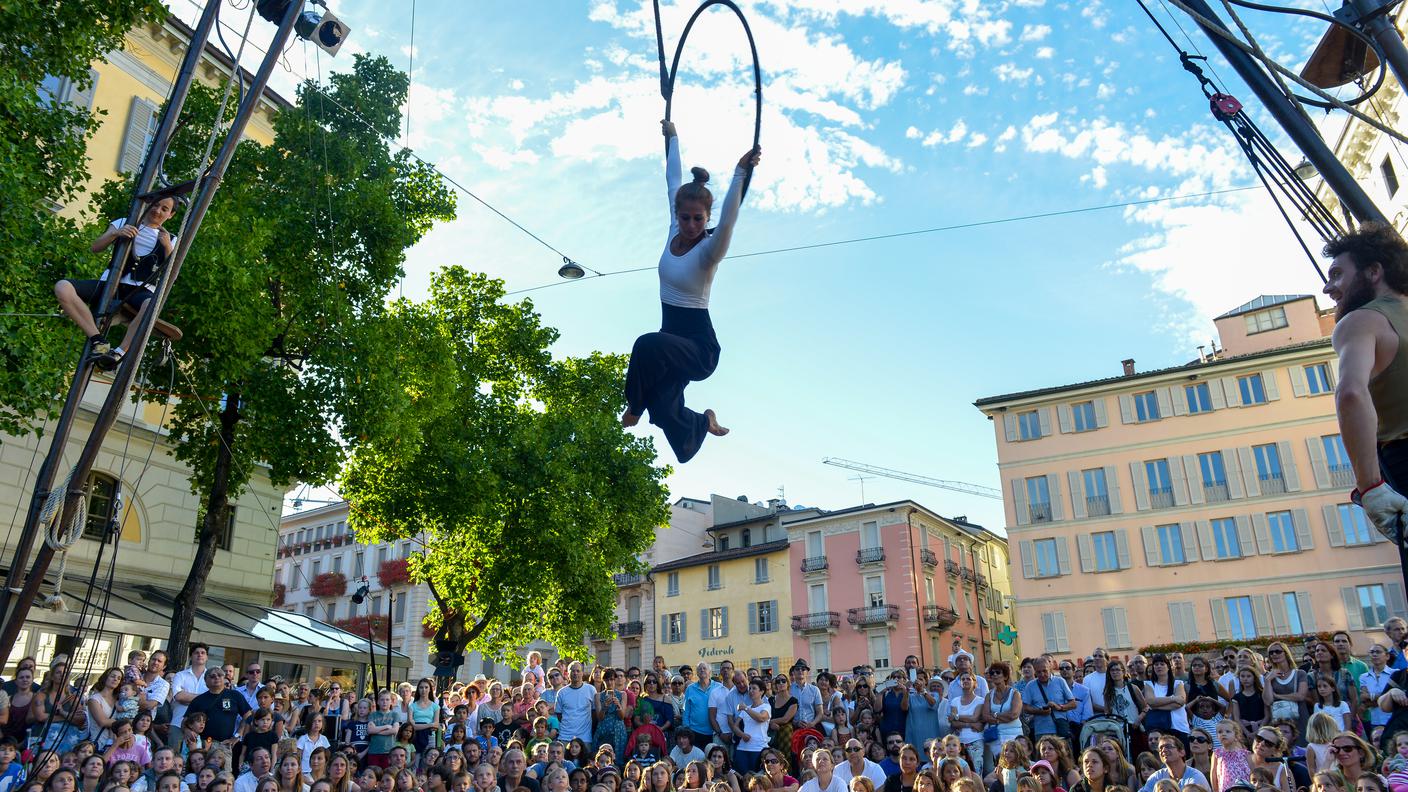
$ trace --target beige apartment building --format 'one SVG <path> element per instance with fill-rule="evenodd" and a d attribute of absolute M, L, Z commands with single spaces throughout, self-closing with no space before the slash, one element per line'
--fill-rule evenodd
<path fill-rule="evenodd" d="M 1338 367 L 1328 337 L 1333 321 L 1309 295 L 1261 296 L 1215 319 L 1222 346 L 1185 365 L 1140 373 L 1128 359 L 1120 376 L 978 399 L 975 405 L 994 422 L 1009 541 L 1014 545 L 1012 578 L 1016 621 L 1025 651 L 1083 655 L 1098 646 L 1124 651 L 1171 641 L 1216 640 L 1242 641 L 1344 628 L 1355 632 L 1360 647 L 1391 616 L 1406 612 L 1397 555 L 1347 499 L 1353 481 L 1334 415 L 1333 392 Z"/>

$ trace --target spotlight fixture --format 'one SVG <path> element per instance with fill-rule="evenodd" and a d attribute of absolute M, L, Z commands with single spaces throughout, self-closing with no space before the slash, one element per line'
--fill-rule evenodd
<path fill-rule="evenodd" d="M 365 583 L 359 587 L 351 598 L 351 602 L 354 604 L 359 605 L 363 603 L 369 594 L 369 585 Z"/>
<path fill-rule="evenodd" d="M 330 11 L 326 10 L 320 15 L 311 10 L 303 12 L 295 23 L 295 30 L 299 36 L 310 41 L 325 52 L 335 56 L 350 33 L 350 28 Z"/>

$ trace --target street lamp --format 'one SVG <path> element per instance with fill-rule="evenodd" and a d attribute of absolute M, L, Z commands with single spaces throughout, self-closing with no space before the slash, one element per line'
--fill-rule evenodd
<path fill-rule="evenodd" d="M 373 642 L 369 623 L 368 635 L 366 637 L 371 671 L 373 695 L 379 689 L 376 673 L 376 662 Z M 370 590 L 367 582 L 363 582 L 350 599 L 353 605 L 360 605 L 366 600 Z M 390 668 L 388 664 L 388 682 L 389 680 Z"/>

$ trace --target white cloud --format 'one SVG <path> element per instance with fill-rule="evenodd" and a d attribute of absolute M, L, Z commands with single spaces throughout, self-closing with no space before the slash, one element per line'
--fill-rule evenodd
<path fill-rule="evenodd" d="M 1024 26 L 1023 30 L 1020 36 L 1020 41 L 1025 42 L 1038 42 L 1043 40 L 1051 34 L 1052 29 L 1049 25 L 1041 24 L 1033 25 L 1029 24 Z"/>
<path fill-rule="evenodd" d="M 975 148 L 983 145 L 989 139 L 987 134 L 982 133 L 973 133 L 969 138 L 967 145 L 968 148 Z"/>
<path fill-rule="evenodd" d="M 1109 98 L 1114 95 L 1115 91 L 1114 87 L 1105 83 L 1100 83 L 1097 87 L 1096 96 L 1097 100 L 1104 100 Z"/>
<path fill-rule="evenodd" d="M 905 132 L 905 137 L 908 139 L 919 139 L 923 135 L 917 127 L 910 125 Z"/>
<path fill-rule="evenodd" d="M 1254 190 L 1126 208 L 1123 218 L 1139 233 L 1108 265 L 1150 276 L 1154 288 L 1174 299 L 1165 315 L 1153 318 L 1164 327 L 1196 343 L 1204 342 L 1214 330 L 1209 319 L 1259 294 L 1318 292 L 1317 278 L 1278 212 L 1264 191 Z M 1082 181 L 1097 189 L 1106 189 L 1117 180 L 1144 186 L 1123 191 L 1123 197 L 1145 200 L 1241 187 L 1251 180 L 1237 145 L 1218 128 L 1199 124 L 1178 134 L 1153 135 L 1120 121 L 1066 117 L 1054 112 L 1032 117 L 1020 132 L 1010 127 L 997 141 L 1020 138 L 1027 152 L 1057 154 L 1089 165 Z M 1301 226 L 1308 239 L 1314 236 Z"/>
<path fill-rule="evenodd" d="M 972 95 L 985 96 L 989 94 L 989 87 L 970 83 L 964 87 L 962 93 L 966 96 L 974 96 Z"/>
<path fill-rule="evenodd" d="M 1038 59 L 1051 59 L 1054 55 L 1054 48 L 1049 46 L 1045 46 L 1038 48 L 1035 52 L 1035 57 Z"/>
<path fill-rule="evenodd" d="M 1006 62 L 999 65 L 993 70 L 998 79 L 1003 82 L 1013 82 L 1024 85 L 1031 81 L 1035 73 L 1034 67 L 1021 68 L 1010 62 Z M 1042 82 L 1038 77 L 1038 83 Z"/>
<path fill-rule="evenodd" d="M 1210 318 L 1260 294 L 1319 293 L 1319 280 L 1265 191 L 1257 190 L 1217 198 L 1152 205 L 1126 211 L 1126 220 L 1148 232 L 1125 246 L 1111 266 L 1151 275 L 1154 287 L 1190 309 L 1171 311 L 1161 319 L 1168 328 L 1183 334 L 1192 344 L 1205 343 L 1214 330 Z M 1302 234 L 1314 235 L 1302 226 Z"/>
<path fill-rule="evenodd" d="M 1056 153 L 1072 159 L 1092 161 L 1092 167 L 1127 166 L 1183 179 L 1189 193 L 1224 188 L 1240 183 L 1246 167 L 1234 143 L 1212 127 L 1196 126 L 1181 135 L 1155 138 L 1137 129 L 1101 118 L 1061 121 L 1060 115 L 1054 112 L 1033 117 L 1021 132 L 1025 150 L 1037 153 Z"/>
<path fill-rule="evenodd" d="M 998 153 L 1005 152 L 1010 142 L 1016 138 L 1017 132 L 1015 126 L 1009 125 L 995 140 L 993 150 Z"/>

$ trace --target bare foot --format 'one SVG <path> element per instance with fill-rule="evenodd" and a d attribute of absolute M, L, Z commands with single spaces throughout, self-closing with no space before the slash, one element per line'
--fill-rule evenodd
<path fill-rule="evenodd" d="M 715 412 L 711 409 L 705 411 L 704 415 L 708 422 L 708 432 L 713 435 L 718 436 L 723 436 L 728 434 L 730 430 L 720 425 L 717 420 Z"/>
<path fill-rule="evenodd" d="M 620 420 L 622 426 L 628 428 L 639 424 L 640 416 L 631 413 L 628 408 L 622 415 Z"/>

